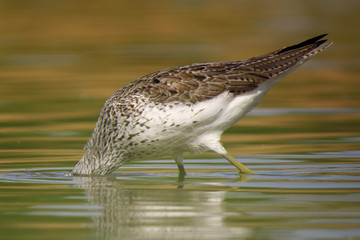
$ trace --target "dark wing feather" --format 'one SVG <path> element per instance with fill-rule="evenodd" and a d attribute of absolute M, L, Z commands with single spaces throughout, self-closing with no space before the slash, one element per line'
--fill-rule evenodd
<path fill-rule="evenodd" d="M 156 102 L 170 102 L 175 101 L 193 103 L 210 99 L 226 91 L 236 95 L 256 89 L 260 83 L 277 76 L 283 73 L 301 60 L 311 56 L 324 49 L 325 46 L 317 51 L 314 51 L 327 40 L 319 40 L 326 35 L 320 35 L 320 36 L 310 39 L 298 44 L 291 46 L 260 56 L 241 61 L 224 62 L 214 63 L 201 63 L 182 66 L 153 73 L 145 76 L 133 82 L 121 89 L 115 94 L 117 99 L 133 94 L 140 94 L 145 96 Z"/>

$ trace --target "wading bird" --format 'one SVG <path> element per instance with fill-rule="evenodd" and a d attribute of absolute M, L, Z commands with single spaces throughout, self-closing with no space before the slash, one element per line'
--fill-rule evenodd
<path fill-rule="evenodd" d="M 254 173 L 228 153 L 222 145 L 220 141 L 221 134 L 248 113 L 278 81 L 320 52 L 324 50 L 331 44 L 321 39 L 327 34 L 323 34 L 295 45 L 283 48 L 261 56 L 239 61 L 198 63 L 176 67 L 153 73 L 140 78 L 120 89 L 108 99 L 102 109 L 93 133 L 85 148 L 86 152 L 70 173 L 76 175 L 105 175 L 109 174 L 127 162 L 134 159 L 143 159 L 169 155 L 173 156 L 178 167 L 179 173 L 182 177 L 186 174 L 183 163 L 183 156 L 184 152 L 201 153 L 207 151 L 213 151 L 224 157 L 242 173 Z"/>

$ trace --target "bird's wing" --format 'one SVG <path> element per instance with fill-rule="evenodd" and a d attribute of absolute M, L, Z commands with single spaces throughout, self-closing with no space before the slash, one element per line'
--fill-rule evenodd
<path fill-rule="evenodd" d="M 145 76 L 139 79 L 119 90 L 118 95 L 141 94 L 149 98 L 155 102 L 174 102 L 193 103 L 210 99 L 226 91 L 236 95 L 241 94 L 256 89 L 260 83 L 284 73 L 299 62 L 311 57 L 325 49 L 330 43 L 325 43 L 327 40 L 320 40 L 327 34 L 325 34 L 307 40 L 298 44 L 287 47 L 271 52 L 267 54 L 240 61 L 205 63 L 200 63 L 182 66 L 153 73 Z"/>

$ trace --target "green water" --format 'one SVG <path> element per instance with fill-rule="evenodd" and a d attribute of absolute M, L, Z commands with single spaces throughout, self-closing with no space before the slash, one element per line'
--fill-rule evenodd
<path fill-rule="evenodd" d="M 360 35 L 358 30 L 360 1 L 290 1 L 280 0 L 232 1 L 101 1 L 9 1 L 0 2 L 0 239 L 8 240 L 31 239 L 210 239 L 360 239 Z M 65 175 L 83 155 L 82 147 L 91 134 L 101 107 L 107 98 L 123 85 L 148 73 L 169 67 L 196 62 L 237 60 L 264 53 L 327 32 L 334 45 L 282 81 L 265 97 L 260 106 L 224 134 L 222 140 L 229 152 L 255 172 L 255 175 L 241 175 L 225 160 L 214 154 L 186 155 L 185 166 L 188 173 L 184 181 L 178 182 L 176 163 L 168 157 L 130 162 L 108 177 L 69 177 Z"/>

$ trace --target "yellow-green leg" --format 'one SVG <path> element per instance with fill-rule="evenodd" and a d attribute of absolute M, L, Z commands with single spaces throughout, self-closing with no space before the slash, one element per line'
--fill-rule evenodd
<path fill-rule="evenodd" d="M 237 168 L 242 172 L 250 174 L 254 174 L 254 172 L 246 167 L 241 163 L 239 162 L 232 156 L 228 153 L 224 154 L 221 155 Z"/>
<path fill-rule="evenodd" d="M 177 154 L 174 154 L 173 156 L 176 162 L 179 172 L 179 175 L 182 179 L 186 174 L 186 173 L 183 162 L 183 154 L 181 153 Z"/>

